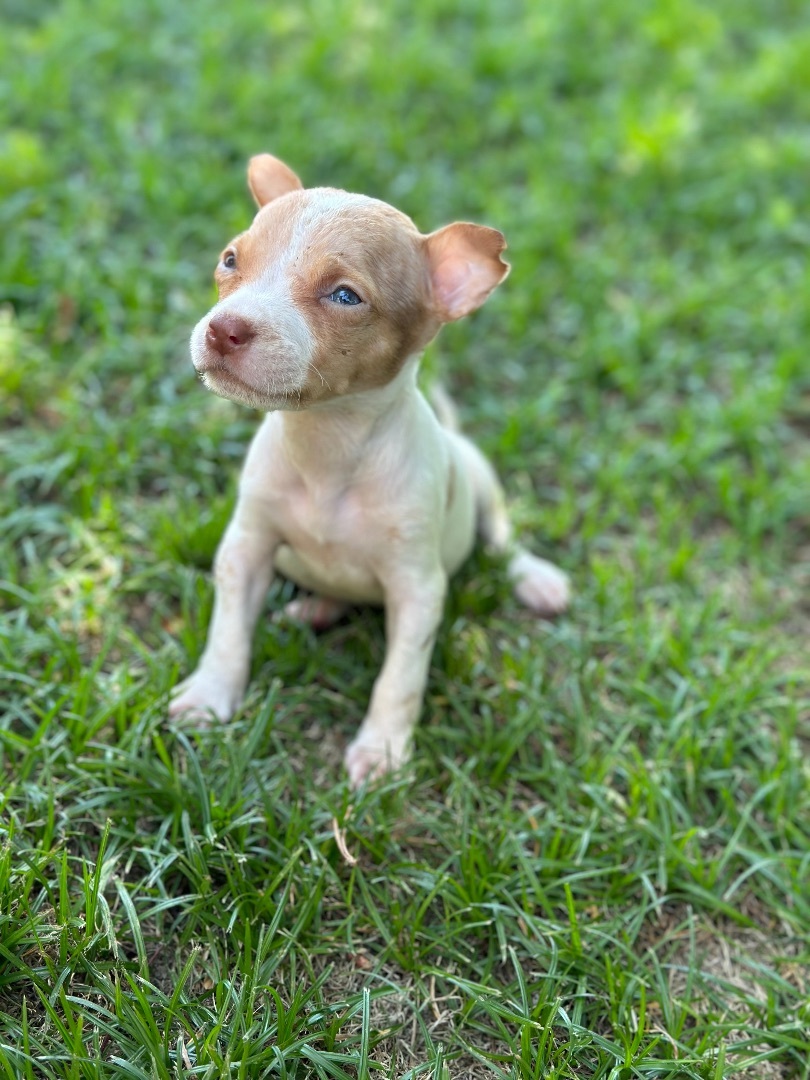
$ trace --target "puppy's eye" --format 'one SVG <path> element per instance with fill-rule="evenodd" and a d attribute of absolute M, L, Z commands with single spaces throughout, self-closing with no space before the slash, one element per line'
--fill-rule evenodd
<path fill-rule="evenodd" d="M 222 263 L 225 268 L 230 269 L 236 269 L 236 254 L 231 249 L 225 252 L 222 258 Z"/>
<path fill-rule="evenodd" d="M 341 286 L 328 296 L 328 299 L 338 304 L 354 306 L 362 303 L 361 298 L 351 289 L 345 286 Z"/>

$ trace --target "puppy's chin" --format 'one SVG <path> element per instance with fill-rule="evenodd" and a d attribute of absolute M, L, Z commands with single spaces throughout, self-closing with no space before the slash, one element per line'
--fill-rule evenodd
<path fill-rule="evenodd" d="M 207 389 L 219 396 L 252 409 L 267 412 L 283 409 L 294 410 L 299 407 L 298 394 L 281 392 L 273 393 L 261 392 L 230 372 L 224 367 L 220 366 L 199 373 L 203 382 Z"/>

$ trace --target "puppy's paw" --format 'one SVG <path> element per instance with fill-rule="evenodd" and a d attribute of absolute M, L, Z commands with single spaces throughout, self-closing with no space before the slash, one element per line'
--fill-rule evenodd
<path fill-rule="evenodd" d="M 567 608 L 570 600 L 570 583 L 567 575 L 553 564 L 537 557 L 526 551 L 519 551 L 509 563 L 509 576 L 513 583 L 515 594 L 519 601 L 539 616 L 551 616 L 559 614 Z"/>
<path fill-rule="evenodd" d="M 198 670 L 172 690 L 172 699 L 169 706 L 169 716 L 173 718 L 181 717 L 198 722 L 203 725 L 209 724 L 214 720 L 222 722 L 229 720 L 239 706 L 243 695 L 240 688 L 217 676 Z"/>
<path fill-rule="evenodd" d="M 404 764 L 410 759 L 410 734 L 390 733 L 369 730 L 365 731 L 361 728 L 356 737 L 345 752 L 344 761 L 349 777 L 351 787 L 355 789 L 365 782 L 375 782 Z"/>
<path fill-rule="evenodd" d="M 283 610 L 285 615 L 295 621 L 310 625 L 316 632 L 328 629 L 340 620 L 349 606 L 345 602 L 327 597 L 312 595 L 304 595 L 286 604 Z"/>

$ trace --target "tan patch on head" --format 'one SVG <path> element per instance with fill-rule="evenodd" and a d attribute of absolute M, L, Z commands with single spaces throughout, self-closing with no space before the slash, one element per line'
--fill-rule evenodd
<path fill-rule="evenodd" d="M 214 274 L 220 298 L 230 295 L 243 285 L 257 282 L 275 266 L 279 267 L 284 263 L 285 252 L 290 250 L 295 228 L 295 199 L 285 198 L 276 201 L 265 209 L 258 212 L 250 228 L 233 239 L 223 251 Z M 227 268 L 224 261 L 229 252 L 235 256 L 235 267 Z"/>

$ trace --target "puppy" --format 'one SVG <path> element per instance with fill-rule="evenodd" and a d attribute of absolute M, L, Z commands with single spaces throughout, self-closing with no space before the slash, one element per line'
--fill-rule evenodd
<path fill-rule="evenodd" d="M 190 341 L 193 364 L 206 386 L 217 394 L 267 414 L 250 447 L 242 473 L 237 504 L 215 559 L 215 603 L 207 643 L 196 671 L 175 690 L 169 713 L 228 720 L 241 703 L 248 680 L 252 632 L 276 570 L 311 594 L 290 604 L 290 613 L 323 628 L 338 619 L 349 602 L 385 605 L 386 653 L 364 721 L 344 756 L 352 785 L 377 777 L 407 761 L 413 730 L 420 713 L 436 631 L 441 618 L 448 579 L 469 556 L 477 531 L 492 549 L 509 555 L 508 572 L 519 600 L 539 615 L 554 615 L 567 607 L 568 579 L 559 569 L 514 545 L 501 489 L 491 466 L 471 442 L 438 419 L 415 384 L 419 355 L 442 325 L 475 311 L 508 273 L 501 232 L 461 221 L 423 236 L 407 216 L 379 200 L 330 188 L 304 189 L 298 177 L 279 160 L 265 153 L 250 160 L 247 183 L 260 209 L 250 228 L 226 246 L 215 272 L 220 300 L 195 328 Z"/>

